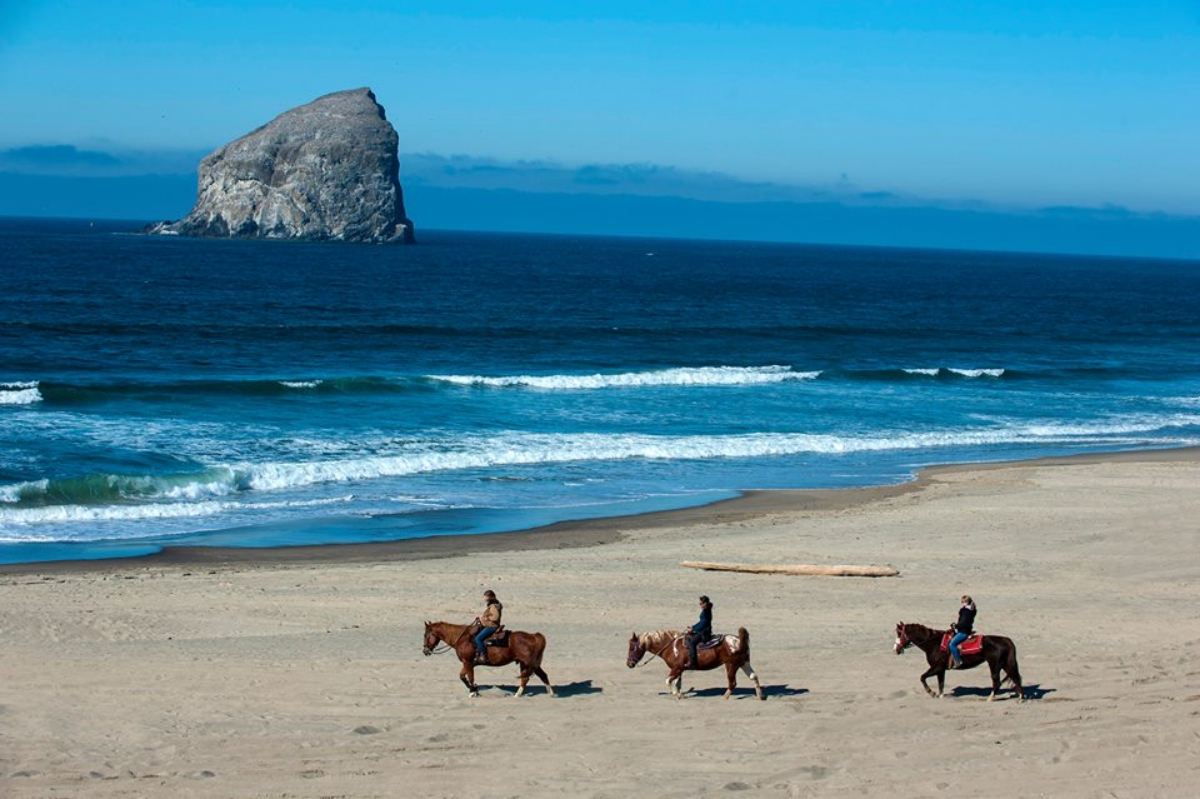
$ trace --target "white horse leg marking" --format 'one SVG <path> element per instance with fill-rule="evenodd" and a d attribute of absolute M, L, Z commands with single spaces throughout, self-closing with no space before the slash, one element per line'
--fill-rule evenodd
<path fill-rule="evenodd" d="M 748 661 L 741 666 L 743 671 L 749 679 L 751 679 L 755 687 L 756 696 L 760 699 L 763 699 L 762 687 L 756 673 Z"/>

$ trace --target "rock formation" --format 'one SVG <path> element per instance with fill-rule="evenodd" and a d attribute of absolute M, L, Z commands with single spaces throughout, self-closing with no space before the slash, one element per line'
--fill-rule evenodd
<path fill-rule="evenodd" d="M 369 87 L 333 93 L 282 114 L 269 123 L 207 155 L 200 163 L 198 201 L 182 221 L 153 226 L 149 232 L 195 236 L 353 241 L 358 242 L 414 242 L 413 225 L 406 215 L 399 178 L 398 136 Z"/>

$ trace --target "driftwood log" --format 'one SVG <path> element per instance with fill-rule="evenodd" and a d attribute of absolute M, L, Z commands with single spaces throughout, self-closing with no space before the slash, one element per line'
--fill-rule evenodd
<path fill-rule="evenodd" d="M 683 561 L 680 565 L 687 568 L 715 571 L 728 571 L 744 573 L 815 576 L 852 577 L 884 577 L 899 576 L 899 571 L 891 567 L 881 566 L 829 565 L 804 564 L 782 565 L 760 564 L 736 564 L 690 561 Z"/>

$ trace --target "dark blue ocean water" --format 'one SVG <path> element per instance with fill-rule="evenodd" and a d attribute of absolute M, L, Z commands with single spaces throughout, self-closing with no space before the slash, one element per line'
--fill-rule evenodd
<path fill-rule="evenodd" d="M 905 480 L 921 464 L 1200 443 L 1200 263 L 811 246 L 424 232 L 419 247 L 218 241 L 122 235 L 120 225 L 0 219 L 0 562 L 144 554 L 167 544 L 276 545 L 367 540 L 518 529 L 554 521 L 700 503 L 750 488 L 846 486 Z"/>

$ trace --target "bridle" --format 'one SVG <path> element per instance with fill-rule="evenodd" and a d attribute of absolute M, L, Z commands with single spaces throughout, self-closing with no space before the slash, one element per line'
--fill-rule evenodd
<path fill-rule="evenodd" d="M 677 641 L 683 639 L 682 635 L 675 636 L 656 652 L 652 652 L 647 648 L 643 646 L 640 639 L 635 638 L 636 643 L 634 651 L 638 659 L 629 667 L 634 668 L 646 665 L 655 657 L 661 658 L 661 654 L 673 645 Z M 642 660 L 642 655 L 650 655 L 646 659 Z M 627 659 L 627 663 L 633 660 L 632 656 Z"/>
<path fill-rule="evenodd" d="M 437 635 L 439 641 L 435 646 L 431 648 L 427 646 L 423 647 L 423 651 L 426 656 L 443 654 L 452 651 L 456 651 L 457 645 L 471 628 L 467 626 L 453 644 Z M 433 626 L 431 624 L 426 631 Z"/>
<path fill-rule="evenodd" d="M 897 625 L 897 635 L 896 654 L 902 654 L 913 642 L 909 637 L 905 625 L 902 623 Z"/>

